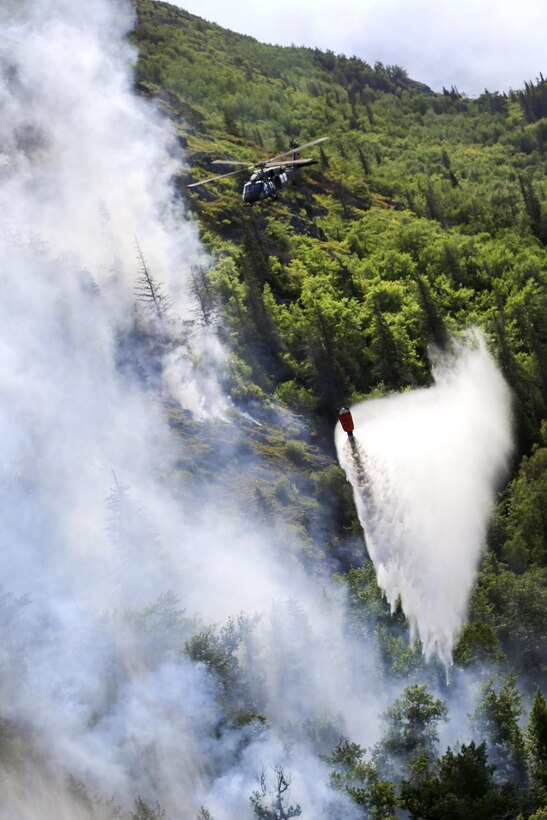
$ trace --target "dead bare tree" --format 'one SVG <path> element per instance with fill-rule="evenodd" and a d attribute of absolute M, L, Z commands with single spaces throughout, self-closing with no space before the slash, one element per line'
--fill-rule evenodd
<path fill-rule="evenodd" d="M 250 800 L 256 820 L 289 820 L 302 814 L 301 805 L 291 806 L 285 806 L 285 801 L 288 797 L 288 793 L 292 780 L 292 776 L 286 773 L 282 766 L 278 765 L 273 767 L 275 778 L 273 786 L 269 786 L 266 770 L 262 769 L 261 773 L 257 778 L 259 783 L 260 791 L 255 791 L 251 796 Z M 268 793 L 272 795 L 269 806 L 265 803 Z"/>
<path fill-rule="evenodd" d="M 136 239 L 136 245 L 138 257 L 140 265 L 140 273 L 135 290 L 135 295 L 138 301 L 149 308 L 158 321 L 163 334 L 165 337 L 165 324 L 167 317 L 167 312 L 170 306 L 170 302 L 168 298 L 162 291 L 162 286 L 152 275 L 138 241 Z"/>

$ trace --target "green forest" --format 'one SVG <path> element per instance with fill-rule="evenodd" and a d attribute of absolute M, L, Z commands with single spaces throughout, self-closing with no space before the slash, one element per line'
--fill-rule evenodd
<path fill-rule="evenodd" d="M 453 87 L 437 93 L 408 77 L 404 69 L 308 48 L 271 46 L 221 28 L 165 3 L 136 0 L 137 24 L 130 38 L 138 50 L 134 86 L 172 120 L 186 165 L 174 182 L 212 262 L 192 275 L 199 322 L 212 325 L 230 352 L 224 387 L 242 409 L 270 403 L 300 419 L 310 435 L 307 440 L 272 424 L 248 446 L 271 466 L 275 481 L 257 488 L 257 505 L 265 517 L 281 509 L 302 539 L 302 562 L 312 562 L 349 590 L 351 629 L 374 636 L 387 675 L 409 683 L 384 716 L 385 734 L 375 748 L 366 750 L 349 737 L 333 737 L 327 724 L 307 727 L 330 771 L 330 788 L 347 795 L 362 818 L 547 818 L 547 705 L 545 701 L 547 613 L 547 81 L 540 75 L 509 94 L 490 90 L 471 100 Z M 403 614 L 389 615 L 365 553 L 349 486 L 333 455 L 331 433 L 340 405 L 430 384 L 429 346 L 443 347 L 471 327 L 479 327 L 512 391 L 516 447 L 509 477 L 499 496 L 465 625 L 453 654 L 456 669 L 488 669 L 473 716 L 474 740 L 438 753 L 438 726 L 447 719 L 448 705 L 431 694 L 428 683 L 441 673 L 424 664 L 420 648 L 408 645 Z M 213 159 L 255 162 L 321 136 L 329 139 L 309 153 L 319 160 L 274 200 L 244 208 L 239 175 L 189 190 L 188 184 L 214 175 Z M 185 651 L 206 665 L 228 702 L 238 702 L 237 648 L 245 630 L 232 624 L 232 632 L 209 630 L 189 640 Z M 287 774 L 278 770 L 270 802 L 265 787 L 249 797 L 256 819 L 308 816 L 302 807 L 289 805 Z M 328 520 L 318 510 L 318 501 L 336 499 Z M 138 818 L 164 816 L 142 803 Z M 214 817 L 204 805 L 199 820 Z"/>

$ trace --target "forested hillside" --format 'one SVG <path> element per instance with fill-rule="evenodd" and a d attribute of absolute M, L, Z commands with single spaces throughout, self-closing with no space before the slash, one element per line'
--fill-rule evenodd
<path fill-rule="evenodd" d="M 426 350 L 431 340 L 443 345 L 447 335 L 477 322 L 485 329 L 516 394 L 521 454 L 540 441 L 540 423 L 545 414 L 545 352 L 544 269 L 547 220 L 544 203 L 547 90 L 543 78 L 510 96 L 486 92 L 477 100 L 463 99 L 454 88 L 439 95 L 408 79 L 402 70 L 302 48 L 276 48 L 221 29 L 165 4 L 141 2 L 135 39 L 140 51 L 137 73 L 141 91 L 159 97 L 175 121 L 190 168 L 179 184 L 200 224 L 203 239 L 218 263 L 203 282 L 195 279 L 204 305 L 214 296 L 237 357 L 253 367 L 253 383 L 298 406 L 318 411 L 327 419 L 339 402 L 385 389 L 399 389 L 427 381 Z M 212 175 L 211 161 L 216 158 L 254 161 L 288 148 L 291 138 L 303 142 L 325 134 L 330 140 L 318 149 L 319 169 L 303 172 L 300 184 L 279 202 L 245 211 L 240 200 L 241 179 L 229 179 L 189 193 L 184 184 Z M 253 335 L 265 341 L 265 360 L 256 361 Z"/>
<path fill-rule="evenodd" d="M 277 48 L 225 30 L 167 4 L 137 0 L 138 23 L 131 38 L 139 50 L 135 80 L 139 93 L 155 100 L 173 121 L 188 166 L 176 182 L 213 261 L 208 269 L 193 272 L 201 322 L 213 324 L 231 352 L 227 387 L 238 407 L 255 407 L 271 398 L 305 418 L 329 456 L 325 433 L 333 426 L 338 405 L 430 383 L 428 351 L 432 343 L 441 348 L 470 327 L 479 326 L 513 392 L 516 448 L 511 475 L 500 496 L 466 624 L 454 654 L 457 667 L 490 669 L 476 714 L 474 741 L 435 760 L 436 725 L 446 709 L 417 684 L 409 687 L 387 716 L 388 733 L 369 762 L 362 749 L 346 738 L 323 753 L 333 770 L 332 786 L 346 792 L 367 817 L 392 817 L 397 804 L 416 817 L 529 817 L 547 798 L 547 712 L 541 692 L 536 693 L 530 716 L 523 721 L 537 686 L 545 686 L 547 613 L 547 209 L 546 205 L 547 83 L 541 76 L 509 94 L 488 91 L 470 100 L 453 88 L 436 93 L 409 78 L 403 69 L 305 48 Z M 406 647 L 392 618 L 378 595 L 370 565 L 358 558 L 358 529 L 344 478 L 334 465 L 300 488 L 316 497 L 322 492 L 339 499 L 328 549 L 340 563 L 339 582 L 348 584 L 354 629 L 374 629 L 388 670 L 403 679 L 420 665 L 419 651 Z M 276 200 L 245 208 L 241 200 L 242 176 L 188 190 L 187 184 L 213 175 L 212 159 L 259 160 L 320 136 L 330 139 L 312 152 L 320 161 Z M 275 459 L 275 446 L 303 476 L 313 474 L 313 454 L 303 442 L 287 442 L 284 454 L 277 438 L 264 447 L 265 458 Z M 280 482 L 273 502 L 297 507 L 304 502 L 293 484 Z M 262 809 L 258 795 L 253 803 L 256 817 L 297 816 Z M 406 761 L 402 778 L 390 769 L 390 754 Z M 313 542 L 312 516 L 301 515 L 299 525 Z"/>
<path fill-rule="evenodd" d="M 397 68 L 307 48 L 270 46 L 220 28 L 169 4 L 147 0 L 97 0 L 83 5 L 59 0 L 0 3 L 0 248 L 4 288 L 0 308 L 0 820 L 402 820 L 547 820 L 547 418 L 547 212 L 546 208 L 547 84 L 543 76 L 523 79 L 523 89 L 466 99 L 455 87 L 436 93 Z M 297 142 L 316 163 L 298 170 L 277 197 L 245 207 L 240 193 L 250 168 Z M 218 169 L 213 160 L 242 162 L 246 172 L 200 185 Z M 356 435 L 348 438 L 337 421 L 340 405 L 352 407 Z"/>

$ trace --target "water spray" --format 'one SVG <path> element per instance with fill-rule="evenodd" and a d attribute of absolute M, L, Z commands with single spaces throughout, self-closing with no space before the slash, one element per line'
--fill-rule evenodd
<path fill-rule="evenodd" d="M 426 658 L 435 655 L 447 666 L 451 663 L 453 645 L 465 621 L 468 599 L 473 585 L 495 492 L 511 452 L 510 393 L 477 331 L 450 352 L 439 356 L 433 368 L 433 386 L 358 404 L 351 409 L 354 428 L 346 437 L 339 427 L 335 434 L 339 461 L 353 487 L 356 505 L 369 553 L 376 569 L 377 581 L 393 611 L 400 604 L 409 621 L 411 639 L 420 638 Z"/>

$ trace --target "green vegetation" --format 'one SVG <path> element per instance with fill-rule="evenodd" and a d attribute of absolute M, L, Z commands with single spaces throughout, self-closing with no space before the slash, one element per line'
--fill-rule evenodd
<path fill-rule="evenodd" d="M 215 302 L 234 356 L 249 366 L 247 392 L 263 389 L 296 408 L 330 418 L 339 400 L 428 382 L 427 348 L 431 340 L 442 346 L 447 336 L 477 322 L 483 327 L 516 394 L 521 452 L 539 441 L 539 425 L 545 414 L 545 247 L 547 220 L 545 205 L 545 121 L 540 117 L 547 95 L 544 79 L 509 97 L 485 92 L 477 101 L 463 98 L 454 91 L 436 95 L 408 78 L 403 70 L 303 48 L 277 48 L 221 29 L 172 6 L 143 0 L 137 3 L 139 23 L 134 36 L 140 55 L 136 70 L 140 90 L 158 98 L 176 122 L 179 137 L 187 149 L 192 179 L 210 176 L 213 158 L 259 159 L 286 148 L 293 137 L 302 142 L 325 133 L 331 140 L 316 149 L 320 170 L 305 171 L 299 184 L 278 202 L 242 209 L 239 179 L 222 180 L 205 189 L 185 190 L 188 174 L 179 181 L 216 265 L 195 280 L 202 304 Z M 242 386 L 236 379 L 235 392 L 242 399 Z"/>
<path fill-rule="evenodd" d="M 437 723 L 446 718 L 447 710 L 443 701 L 433 698 L 424 686 L 409 686 L 386 713 L 384 737 L 370 752 L 344 738 L 324 760 L 332 766 L 331 787 L 348 794 L 357 805 L 363 807 L 363 817 L 383 819 L 397 817 L 397 808 L 405 809 L 411 818 L 478 820 L 501 817 L 523 818 L 533 816 L 532 812 L 544 805 L 544 795 L 528 787 L 528 777 L 532 775 L 536 789 L 541 788 L 537 765 L 537 751 L 543 741 L 535 741 L 543 731 L 544 703 L 537 693 L 527 734 L 534 740 L 527 757 L 522 733 L 515 720 L 519 707 L 519 698 L 510 677 L 496 692 L 490 682 L 477 709 L 489 739 L 496 738 L 501 759 L 488 752 L 486 740 L 478 745 L 473 741 L 453 749 L 449 746 L 443 755 L 437 755 Z M 511 757 L 511 766 L 518 762 L 519 776 L 505 766 Z M 496 764 L 489 764 L 489 757 L 500 761 Z"/>
<path fill-rule="evenodd" d="M 190 172 L 182 176 L 179 184 L 213 260 L 211 269 L 196 273 L 194 284 L 206 317 L 216 313 L 219 331 L 232 353 L 227 387 L 240 405 L 269 395 L 329 428 L 339 403 L 429 383 L 428 348 L 473 325 L 481 326 L 513 391 L 518 442 L 514 478 L 501 499 L 491 530 L 491 554 L 487 557 L 472 604 L 470 623 L 456 652 L 464 663 L 505 653 L 518 668 L 543 674 L 545 661 L 532 634 L 544 634 L 542 617 L 546 560 L 546 459 L 547 345 L 547 211 L 545 197 L 547 83 L 542 76 L 511 95 L 487 92 L 472 101 L 451 90 L 438 95 L 407 77 L 404 70 L 304 48 L 275 48 L 223 29 L 167 4 L 138 0 L 134 41 L 140 50 L 136 71 L 139 91 L 156 98 L 172 118 L 187 152 Z M 188 191 L 185 182 L 209 175 L 215 157 L 253 160 L 286 148 L 293 137 L 302 142 L 325 133 L 331 139 L 317 148 L 318 170 L 310 170 L 278 201 L 243 209 L 238 177 Z M 286 503 L 295 496 L 294 471 L 313 473 L 314 465 L 298 442 L 287 441 L 284 456 L 291 469 L 276 485 L 268 503 Z M 337 515 L 344 536 L 352 528 L 351 513 Z M 260 454 L 273 453 L 271 436 Z"/>
<path fill-rule="evenodd" d="M 221 28 L 165 3 L 136 0 L 138 23 L 132 37 L 140 52 L 135 73 L 138 92 L 157 101 L 174 123 L 189 164 L 177 183 L 213 261 L 209 269 L 195 272 L 194 287 L 205 322 L 213 319 L 232 356 L 226 386 L 238 406 L 253 406 L 268 396 L 308 420 L 280 435 L 271 425 L 250 436 L 250 453 L 274 469 L 274 479 L 263 480 L 257 467 L 256 514 L 271 522 L 274 511 L 282 508 L 318 566 L 324 548 L 347 564 L 337 577 L 349 593 L 349 626 L 354 635 L 372 637 L 385 666 L 379 674 L 416 679 L 386 713 L 384 737 L 369 753 L 348 738 L 339 739 L 323 757 L 332 769 L 331 786 L 362 808 L 363 817 L 390 818 L 403 808 L 414 818 L 541 817 L 546 798 L 546 706 L 541 690 L 546 674 L 547 474 L 547 211 L 546 203 L 547 83 L 542 76 L 510 95 L 486 92 L 476 99 L 466 99 L 453 88 L 439 94 L 410 79 L 403 69 L 305 48 L 269 46 Z M 390 614 L 375 584 L 372 565 L 352 560 L 359 531 L 348 487 L 340 470 L 331 463 L 325 438 L 340 403 L 429 383 L 428 349 L 473 326 L 480 326 L 513 392 L 517 446 L 511 478 L 500 498 L 491 526 L 488 547 L 471 600 L 469 618 L 454 652 L 456 666 L 479 671 L 487 663 L 496 676 L 484 683 L 473 718 L 474 740 L 438 755 L 437 724 L 447 717 L 447 706 L 428 692 L 431 676 L 417 647 L 407 646 L 402 613 Z M 230 178 L 190 191 L 186 184 L 212 175 L 213 158 L 255 161 L 287 149 L 292 138 L 303 143 L 323 134 L 330 140 L 314 150 L 319 162 L 277 200 L 246 209 L 239 198 L 243 178 Z M 239 699 L 237 710 L 256 722 L 256 704 L 247 701 L 236 649 L 253 625 L 242 622 L 199 632 L 186 642 L 184 653 L 206 665 L 225 698 Z M 284 808 L 285 773 L 279 770 L 274 784 L 251 797 L 255 817 L 297 816 L 301 807 Z M 318 512 L 326 498 L 335 506 L 328 521 Z"/>

